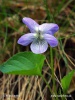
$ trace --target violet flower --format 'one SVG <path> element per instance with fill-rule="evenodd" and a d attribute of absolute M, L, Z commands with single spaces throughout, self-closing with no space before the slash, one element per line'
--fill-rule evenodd
<path fill-rule="evenodd" d="M 52 47 L 54 47 L 58 45 L 58 40 L 53 36 L 55 32 L 57 32 L 59 28 L 57 24 L 51 23 L 44 23 L 41 25 L 40 25 L 33 20 L 33 19 L 26 17 L 24 18 L 22 19 L 24 20 L 22 20 L 24 24 L 26 24 L 28 28 L 29 28 L 31 33 L 26 34 L 20 37 L 18 41 L 18 44 L 25 46 L 26 46 L 31 43 L 30 47 L 32 52 L 38 54 L 43 53 L 47 50 L 48 46 L 48 44 Z"/>

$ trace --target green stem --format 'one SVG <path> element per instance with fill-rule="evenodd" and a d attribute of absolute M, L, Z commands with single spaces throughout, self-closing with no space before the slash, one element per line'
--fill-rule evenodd
<path fill-rule="evenodd" d="M 51 63 L 50 63 L 52 74 L 53 86 L 53 91 L 56 93 L 55 80 L 54 71 L 53 58 L 53 52 L 51 46 L 50 49 L 50 59 Z"/>
<path fill-rule="evenodd" d="M 50 49 L 50 63 L 52 74 L 53 87 L 53 91 L 56 95 L 57 93 L 55 83 L 54 68 L 53 61 L 53 52 L 51 47 Z M 54 21 L 53 16 L 50 12 L 47 5 L 47 0 L 44 0 L 44 4 L 45 6 L 48 19 L 49 22 L 53 21 L 52 22 Z M 57 96 L 55 99 L 58 100 Z M 51 92 L 52 94 L 52 91 Z"/>
<path fill-rule="evenodd" d="M 51 63 L 50 64 L 52 72 L 53 83 L 53 87 L 55 84 L 54 77 L 54 73 L 53 60 L 53 55 L 52 48 L 50 48 L 50 58 L 51 62 L 50 60 Z M 52 19 L 53 20 L 52 16 L 49 11 L 48 9 L 47 2 L 48 1 L 44 0 L 44 2 L 45 6 L 48 19 L 49 23 Z M 54 87 L 54 89 L 55 89 L 55 88 Z"/>
<path fill-rule="evenodd" d="M 57 94 L 55 82 L 55 78 L 54 71 L 53 58 L 53 52 L 51 46 L 50 48 L 50 59 L 51 63 L 50 63 L 52 74 L 53 87 L 53 91 L 56 96 Z M 58 97 L 56 97 L 55 100 L 58 100 Z"/>
<path fill-rule="evenodd" d="M 50 64 L 52 72 L 53 83 L 53 87 L 55 85 L 54 78 L 54 73 L 53 62 L 53 54 L 51 46 L 50 49 Z"/>
<path fill-rule="evenodd" d="M 55 80 L 54 77 L 55 79 L 54 73 L 53 60 L 53 54 L 51 46 L 50 49 L 50 64 L 52 72 L 53 83 L 54 89 L 55 91 Z"/>
<path fill-rule="evenodd" d="M 54 76 L 54 72 L 53 61 L 53 57 L 52 48 L 50 48 L 50 61 L 51 59 L 50 64 L 52 72 L 53 83 L 54 89 L 55 91 L 55 83 Z M 53 20 L 52 16 L 49 10 L 48 9 L 47 2 L 48 1 L 44 0 L 44 4 L 45 6 L 48 19 L 49 23 L 52 19 Z"/>

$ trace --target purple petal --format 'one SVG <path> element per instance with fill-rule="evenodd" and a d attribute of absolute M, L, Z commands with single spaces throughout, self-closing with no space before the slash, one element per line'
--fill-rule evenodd
<path fill-rule="evenodd" d="M 39 26 L 39 30 L 43 32 L 44 33 L 51 34 L 52 35 L 59 30 L 59 26 L 56 24 L 52 23 L 48 24 L 50 23 L 45 23 Z"/>
<path fill-rule="evenodd" d="M 36 39 L 38 40 L 34 40 L 31 45 L 30 47 L 32 52 L 38 54 L 43 53 L 47 50 L 48 46 L 47 42 L 44 40 L 40 40 Z"/>
<path fill-rule="evenodd" d="M 45 40 L 48 42 L 51 47 L 54 47 L 58 45 L 58 41 L 53 35 L 47 34 L 45 34 L 43 35 Z"/>
<path fill-rule="evenodd" d="M 25 46 L 26 46 L 31 43 L 34 39 L 35 37 L 34 38 L 34 33 L 30 33 L 26 34 L 20 37 L 18 41 L 18 44 Z"/>
<path fill-rule="evenodd" d="M 36 28 L 40 25 L 33 20 L 33 19 L 26 17 L 22 19 L 23 23 L 27 25 L 27 26 L 30 30 L 32 33 L 36 32 Z"/>

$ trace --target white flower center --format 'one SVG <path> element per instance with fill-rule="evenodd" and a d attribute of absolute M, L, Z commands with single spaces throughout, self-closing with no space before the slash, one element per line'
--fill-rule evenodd
<path fill-rule="evenodd" d="M 35 38 L 39 39 L 43 39 L 43 34 L 39 29 L 39 27 L 36 27 L 35 31 L 36 29 L 36 33 L 35 36 L 34 34 Z"/>

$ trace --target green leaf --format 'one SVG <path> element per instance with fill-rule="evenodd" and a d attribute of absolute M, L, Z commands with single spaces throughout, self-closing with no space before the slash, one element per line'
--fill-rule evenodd
<path fill-rule="evenodd" d="M 70 83 L 74 74 L 75 70 L 73 70 L 70 72 L 65 76 L 63 77 L 65 78 L 61 79 L 61 83 L 64 93 L 66 93 L 70 85 Z"/>
<path fill-rule="evenodd" d="M 2 71 L 4 73 L 9 74 L 24 75 L 41 75 L 43 65 L 45 58 L 45 56 L 40 54 L 35 54 L 31 52 L 21 52 L 19 53 L 18 53 L 13 56 L 8 60 L 0 66 L 0 71 Z"/>

